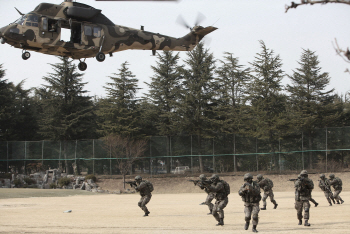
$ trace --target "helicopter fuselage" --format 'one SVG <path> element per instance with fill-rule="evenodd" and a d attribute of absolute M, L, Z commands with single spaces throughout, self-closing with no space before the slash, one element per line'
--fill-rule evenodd
<path fill-rule="evenodd" d="M 193 49 L 201 40 L 205 35 L 217 29 L 214 27 L 206 27 L 196 26 L 186 35 L 180 38 L 176 38 L 150 32 L 144 31 L 143 28 L 137 29 L 116 25 L 106 17 L 98 10 L 84 4 L 73 2 L 64 2 L 60 5 L 44 3 L 37 6 L 34 11 L 24 15 L 19 19 L 13 23 L 0 29 L 0 34 L 1 42 L 10 44 L 14 47 L 46 54 L 68 57 L 76 59 L 95 57 L 100 61 L 104 60 L 104 55 L 125 50 L 133 49 L 138 50 L 151 50 L 154 55 L 156 50 L 189 51 Z M 68 31 L 69 37 L 64 39 L 62 36 L 64 30 Z M 99 59 L 98 55 L 103 57 Z"/>

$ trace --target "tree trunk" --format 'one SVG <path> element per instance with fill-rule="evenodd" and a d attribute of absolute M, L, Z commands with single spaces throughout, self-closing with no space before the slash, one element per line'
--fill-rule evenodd
<path fill-rule="evenodd" d="M 125 190 L 125 174 L 121 175 L 123 176 L 123 187 Z"/>
<path fill-rule="evenodd" d="M 309 144 L 309 151 L 310 149 L 309 154 L 309 169 L 313 169 L 313 159 L 312 144 L 312 139 L 311 132 L 310 130 L 308 136 L 309 140 L 308 138 Z"/>

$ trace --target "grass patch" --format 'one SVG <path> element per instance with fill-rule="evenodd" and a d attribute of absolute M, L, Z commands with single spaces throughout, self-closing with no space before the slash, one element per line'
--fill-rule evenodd
<path fill-rule="evenodd" d="M 90 192 L 86 191 L 78 190 L 67 189 L 69 190 L 63 189 L 37 189 L 15 188 L 9 189 L 5 188 L 1 188 L 0 191 L 0 199 L 20 198 L 41 197 L 60 197 L 75 196 L 82 195 L 86 196 L 99 195 L 105 195 L 103 194 Z"/>

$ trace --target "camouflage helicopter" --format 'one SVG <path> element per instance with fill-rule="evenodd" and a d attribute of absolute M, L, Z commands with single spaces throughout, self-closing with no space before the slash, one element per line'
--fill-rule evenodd
<path fill-rule="evenodd" d="M 68 57 L 79 60 L 78 68 L 82 71 L 87 70 L 86 58 L 94 57 L 100 62 L 104 62 L 107 53 L 111 56 L 115 52 L 132 49 L 137 50 L 151 50 L 154 56 L 157 50 L 174 51 L 191 51 L 202 40 L 204 36 L 218 29 L 212 26 L 204 27 L 197 25 L 190 29 L 190 33 L 180 38 L 176 38 L 145 31 L 143 26 L 138 29 L 116 25 L 98 10 L 88 5 L 70 0 L 65 0 L 61 5 L 46 3 L 41 3 L 32 11 L 27 14 L 23 14 L 16 8 L 21 16 L 18 20 L 11 24 L 0 29 L 0 42 L 3 44 L 7 43 L 13 47 L 22 49 L 22 57 L 25 61 L 30 58 L 30 51 L 59 56 Z M 61 37 L 61 30 L 67 30 L 70 34 L 70 41 L 64 41 Z"/>

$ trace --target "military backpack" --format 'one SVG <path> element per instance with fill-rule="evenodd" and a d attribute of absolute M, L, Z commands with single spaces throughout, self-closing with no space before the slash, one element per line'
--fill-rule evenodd
<path fill-rule="evenodd" d="M 274 185 L 272 180 L 267 178 L 266 177 L 267 183 L 270 189 L 272 189 Z"/>
<path fill-rule="evenodd" d="M 226 195 L 227 197 L 230 193 L 230 186 L 226 181 L 222 180 L 221 181 L 222 185 L 223 184 Z"/>
<path fill-rule="evenodd" d="M 153 184 L 150 182 L 146 180 L 144 181 L 148 187 L 148 188 L 151 193 L 154 189 Z"/>

